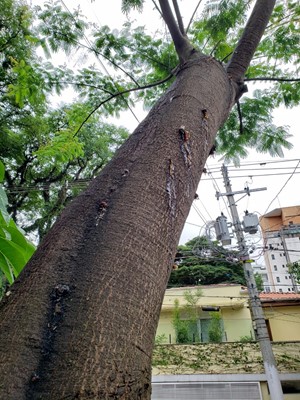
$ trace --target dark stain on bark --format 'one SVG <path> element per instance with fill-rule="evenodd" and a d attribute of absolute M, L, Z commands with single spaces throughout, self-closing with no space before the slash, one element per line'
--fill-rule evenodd
<path fill-rule="evenodd" d="M 51 292 L 49 297 L 50 303 L 49 310 L 48 308 L 47 324 L 44 330 L 39 363 L 37 369 L 32 374 L 30 379 L 26 396 L 26 400 L 32 400 L 38 388 L 39 384 L 42 384 L 43 378 L 44 375 L 49 366 L 49 362 L 53 352 L 55 339 L 60 325 L 64 319 L 64 315 L 67 306 L 66 301 L 74 287 L 64 283 L 58 283 Z"/>

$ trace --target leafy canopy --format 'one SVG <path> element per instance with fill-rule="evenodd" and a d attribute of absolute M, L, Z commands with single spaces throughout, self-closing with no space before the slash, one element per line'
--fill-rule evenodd
<path fill-rule="evenodd" d="M 4 165 L 0 160 L 0 277 L 1 283 L 0 287 L 2 288 L 3 280 L 3 274 L 11 285 L 33 253 L 35 249 L 34 245 L 25 238 L 23 231 L 19 228 L 17 226 L 13 220 L 9 215 L 7 211 L 8 202 L 6 194 L 1 183 L 4 177 Z"/>
<path fill-rule="evenodd" d="M 5 178 L 3 184 L 8 194 L 8 210 L 14 220 L 19 222 L 27 232 L 35 232 L 40 238 L 45 234 L 66 204 L 99 172 L 128 134 L 125 129 L 104 122 L 104 118 L 112 116 L 118 117 L 123 110 L 131 109 L 136 101 L 142 100 L 146 108 L 150 107 L 168 87 L 174 78 L 172 73 L 178 62 L 174 46 L 163 32 L 160 37 L 147 34 L 144 28 L 127 21 L 121 30 L 112 30 L 107 26 L 100 27 L 88 23 L 78 9 L 70 11 L 57 1 L 49 1 L 32 9 L 19 0 L 3 0 L 0 21 L 0 133 L 0 158 L 6 166 Z M 270 22 L 245 77 L 250 89 L 257 79 L 273 79 L 263 83 L 248 96 L 243 96 L 238 107 L 234 108 L 228 120 L 220 130 L 217 137 L 217 151 L 227 160 L 234 160 L 237 164 L 240 157 L 247 157 L 247 148 L 254 148 L 261 152 L 268 152 L 273 156 L 283 156 L 283 149 L 292 148 L 287 126 L 276 127 L 273 123 L 272 113 L 279 106 L 293 107 L 299 105 L 300 98 L 299 81 L 290 83 L 289 79 L 299 79 L 299 25 L 300 5 L 294 0 L 278 1 Z M 193 45 L 207 55 L 213 55 L 225 66 L 234 48 L 252 3 L 248 0 L 222 0 L 217 3 L 207 2 L 199 16 L 190 27 L 188 35 Z M 218 272 L 211 270 L 211 262 L 184 263 L 173 276 L 177 285 L 177 279 L 191 282 L 191 274 L 184 269 L 191 269 L 193 277 L 192 283 L 200 280 L 210 282 L 227 278 L 239 281 L 239 272 L 229 272 L 223 258 Z M 52 54 L 58 53 L 70 55 L 75 53 L 80 55 L 80 65 L 72 70 L 63 65 L 54 65 L 51 61 Z M 66 89 L 72 89 L 75 99 L 68 104 L 53 105 L 53 95 L 60 95 L 62 100 Z M 140 0 L 122 0 L 123 11 L 129 14 L 131 8 L 141 10 L 144 2 Z M 103 72 L 102 66 L 103 60 L 110 67 L 108 74 Z M 42 50 L 47 59 L 40 56 Z"/>
<path fill-rule="evenodd" d="M 197 237 L 188 242 L 184 246 L 179 246 L 176 256 L 174 269 L 173 269 L 168 283 L 168 287 L 179 286 L 177 287 L 204 285 L 223 283 L 232 283 L 245 284 L 245 281 L 243 269 L 234 252 L 226 250 L 216 243 L 208 241 L 206 237 Z"/>

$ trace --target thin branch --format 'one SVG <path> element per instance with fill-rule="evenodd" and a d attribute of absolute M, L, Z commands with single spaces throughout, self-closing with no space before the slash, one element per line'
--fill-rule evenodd
<path fill-rule="evenodd" d="M 177 54 L 181 63 L 184 63 L 188 59 L 190 55 L 193 50 L 193 47 L 185 35 L 182 34 L 177 23 L 175 19 L 168 0 L 159 0 L 160 5 L 162 12 L 163 18 L 167 25 L 176 49 Z"/>
<path fill-rule="evenodd" d="M 156 0 L 152 0 L 153 3 L 157 11 L 158 11 L 162 18 L 163 18 L 162 12 L 161 11 L 155 1 Z"/>
<path fill-rule="evenodd" d="M 83 121 L 80 125 L 76 132 L 74 133 L 73 137 L 75 137 L 81 129 L 83 126 L 94 113 L 103 105 L 114 98 L 131 92 L 145 89 L 157 86 L 168 81 L 169 80 L 173 77 L 173 74 L 170 74 L 170 75 L 162 80 L 155 82 L 151 84 L 148 84 L 144 86 L 141 86 L 125 90 L 121 92 L 116 93 L 110 96 L 103 101 L 98 104 L 88 115 Z"/>
<path fill-rule="evenodd" d="M 172 0 L 177 20 L 178 26 L 182 34 L 185 35 L 185 31 L 182 18 L 178 4 L 177 0 Z"/>
<path fill-rule="evenodd" d="M 231 56 L 233 52 L 232 51 L 226 55 L 221 61 L 221 64 L 223 62 Z"/>
<path fill-rule="evenodd" d="M 210 53 L 210 56 L 212 56 L 216 50 L 218 46 L 221 42 L 221 40 L 218 40 L 216 44 L 214 46 Z"/>
<path fill-rule="evenodd" d="M 188 33 L 190 27 L 192 22 L 193 22 L 194 17 L 202 1 L 203 0 L 199 0 L 199 1 L 194 11 L 188 24 L 186 29 L 186 33 Z"/>
<path fill-rule="evenodd" d="M 115 67 L 118 69 L 119 69 L 126 75 L 137 85 L 139 85 L 139 84 L 132 75 L 125 70 L 112 60 L 108 58 L 108 57 L 103 54 L 99 52 L 94 48 L 93 47 L 89 49 L 91 50 L 97 55 L 99 55 L 106 59 L 109 62 Z"/>
<path fill-rule="evenodd" d="M 272 27 L 276 27 L 281 26 L 287 23 L 290 23 L 292 15 L 293 17 L 295 13 L 291 13 L 289 14 L 284 16 L 284 17 L 277 21 L 272 24 L 271 24 L 266 27 L 266 31 L 269 31 L 267 30 L 272 29 Z M 282 22 L 285 20 L 287 20 L 286 22 Z"/>
<path fill-rule="evenodd" d="M 244 76 L 261 39 L 268 24 L 276 2 L 276 0 L 256 0 L 256 3 L 251 14 L 243 32 L 243 33 L 227 66 L 227 72 L 231 77 L 234 82 L 239 83 L 243 80 Z"/>
<path fill-rule="evenodd" d="M 244 81 L 270 81 L 287 82 L 300 82 L 300 78 L 294 78 L 296 79 L 290 78 L 285 78 L 267 77 L 259 77 L 255 78 L 245 78 Z"/>
<path fill-rule="evenodd" d="M 100 52 L 95 48 L 90 45 L 89 46 L 82 43 L 82 42 L 75 40 L 74 39 L 74 43 L 79 46 L 86 49 L 91 51 L 95 53 L 96 56 L 100 56 L 107 60 L 110 63 L 116 68 L 120 70 L 127 76 L 137 85 L 139 85 L 137 81 L 135 80 L 133 76 L 108 57 L 103 54 Z M 53 32 L 55 33 L 59 33 L 61 35 L 67 37 L 67 35 L 61 32 L 58 32 L 54 30 Z"/>
<path fill-rule="evenodd" d="M 242 114 L 241 110 L 240 103 L 238 100 L 236 103 L 237 104 L 237 108 L 239 120 L 240 135 L 244 134 L 243 133 L 243 125 Z"/>

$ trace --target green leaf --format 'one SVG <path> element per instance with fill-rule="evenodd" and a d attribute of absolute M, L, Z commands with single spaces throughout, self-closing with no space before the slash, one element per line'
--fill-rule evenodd
<path fill-rule="evenodd" d="M 5 173 L 5 169 L 4 165 L 0 159 L 0 182 L 3 182 Z"/>
<path fill-rule="evenodd" d="M 6 211 L 7 205 L 8 205 L 8 201 L 7 196 L 2 186 L 0 186 L 0 212 L 3 211 L 7 212 Z"/>
<path fill-rule="evenodd" d="M 0 225 L 1 227 L 5 227 L 8 226 L 9 222 L 11 218 L 6 210 L 7 209 L 1 209 L 0 207 Z M 1 200 L 0 202 L 1 203 Z M 0 206 L 1 208 L 1 205 Z"/>
<path fill-rule="evenodd" d="M 0 237 L 0 254 L 2 254 L 10 263 L 11 264 L 14 276 L 16 276 L 17 277 L 22 270 L 28 258 L 26 256 L 26 252 L 21 247 L 14 243 L 6 239 Z"/>
<path fill-rule="evenodd" d="M 14 281 L 13 269 L 11 264 L 4 254 L 1 253 L 1 250 L 0 252 L 0 268 L 1 270 L 4 274 L 10 284 L 12 284 Z"/>

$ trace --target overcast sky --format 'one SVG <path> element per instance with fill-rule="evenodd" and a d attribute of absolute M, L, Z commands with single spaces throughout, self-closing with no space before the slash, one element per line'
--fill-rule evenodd
<path fill-rule="evenodd" d="M 258 154 L 254 151 L 251 151 L 248 158 L 241 161 L 240 171 L 228 169 L 234 191 L 241 190 L 248 185 L 250 189 L 263 187 L 267 187 L 266 191 L 256 192 L 238 201 L 237 205 L 241 216 L 243 215 L 245 210 L 256 212 L 260 215 L 275 208 L 296 205 L 300 205 L 300 173 L 300 166 L 295 170 L 300 157 L 299 107 L 290 111 L 282 108 L 276 112 L 274 116 L 276 124 L 290 126 L 290 132 L 293 136 L 290 140 L 294 145 L 293 149 L 285 152 L 284 158 L 272 158 L 266 154 Z M 220 172 L 222 163 L 219 156 L 208 158 L 207 167 L 213 174 L 204 176 L 197 191 L 200 199 L 195 201 L 182 234 L 181 244 L 204 232 L 205 223 L 218 217 L 222 211 L 228 217 L 226 198 L 222 198 L 218 201 L 215 196 L 216 191 L 225 192 Z M 100 26 L 107 25 L 113 28 L 120 29 L 127 18 L 121 12 L 121 0 L 111 0 L 107 1 L 99 0 L 92 1 L 88 0 L 64 0 L 63 3 L 71 10 L 79 4 L 88 20 L 94 22 Z M 161 30 L 167 39 L 167 29 L 157 13 L 153 8 L 153 3 L 148 0 L 145 3 L 145 11 L 141 14 L 135 12 L 128 15 L 131 20 L 136 19 L 140 25 L 144 25 L 155 35 L 156 30 Z M 182 9 L 182 14 L 186 26 L 199 0 L 185 0 Z M 138 121 L 127 111 L 122 114 L 120 119 L 115 123 L 125 126 L 132 132 L 136 126 Z M 141 105 L 135 107 L 135 113 L 141 121 L 146 114 Z M 259 87 L 259 83 L 248 82 L 249 91 Z M 77 62 L 76 55 L 69 60 L 71 69 Z M 40 1 L 32 0 L 37 5 Z M 250 166 L 246 167 L 245 164 L 256 164 Z M 290 176 L 295 169 L 294 176 Z M 243 176 L 238 179 L 234 176 Z M 257 242 L 257 237 L 252 241 Z M 258 165 L 265 162 L 265 165 Z M 237 200 L 242 196 L 237 196 Z"/>

